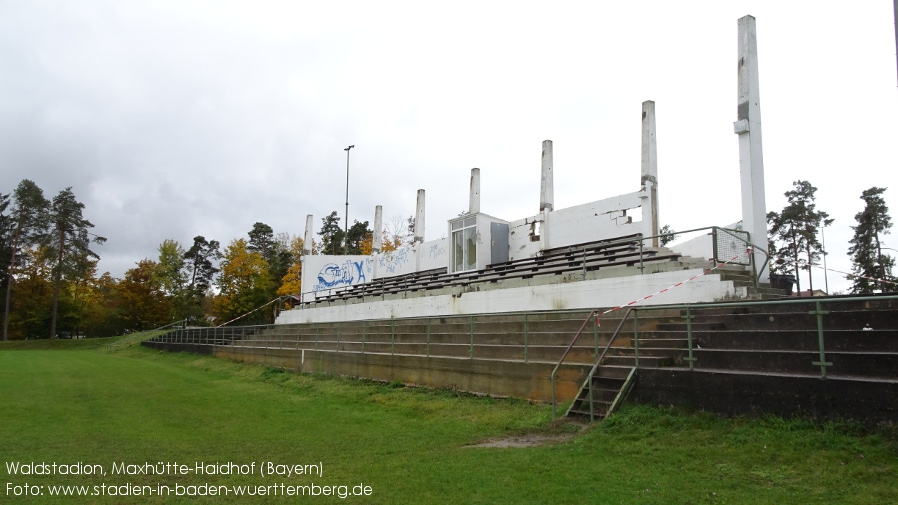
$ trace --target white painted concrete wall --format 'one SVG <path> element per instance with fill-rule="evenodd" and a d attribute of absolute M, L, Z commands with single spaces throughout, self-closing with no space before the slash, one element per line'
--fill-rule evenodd
<path fill-rule="evenodd" d="M 642 204 L 643 192 L 639 191 L 548 213 L 546 226 L 542 233 L 547 234 L 547 248 L 556 248 L 581 243 L 600 240 L 642 232 L 641 220 L 642 214 L 639 208 Z"/>
<path fill-rule="evenodd" d="M 302 277 L 303 293 L 312 293 L 316 296 L 326 295 L 351 286 L 369 282 L 374 277 L 374 264 L 372 256 L 360 256 L 356 255 L 344 256 L 316 255 L 303 256 Z"/>
<path fill-rule="evenodd" d="M 643 190 L 569 208 L 544 212 L 512 223 L 486 214 L 477 214 L 477 268 L 485 268 L 491 261 L 491 249 L 490 222 L 509 224 L 509 261 L 537 256 L 540 250 L 606 239 L 643 232 L 645 225 L 641 221 L 643 214 L 639 208 L 646 203 L 646 192 Z M 452 269 L 451 229 L 448 237 L 404 247 L 397 250 L 368 256 L 348 256 L 309 255 L 304 258 L 302 284 L 304 293 L 314 293 L 318 296 L 331 294 L 340 289 L 368 282 L 374 279 L 410 274 L 415 272 L 440 268 Z M 534 232 L 539 234 L 538 240 L 531 240 Z"/>
<path fill-rule="evenodd" d="M 709 229 L 708 233 L 680 243 L 669 246 L 673 251 L 686 256 L 703 259 L 712 259 L 713 251 L 713 237 Z"/>
<path fill-rule="evenodd" d="M 377 301 L 361 304 L 345 304 L 336 301 L 333 306 L 297 309 L 282 312 L 275 324 L 328 322 L 352 320 L 397 318 L 569 309 L 585 309 L 620 306 L 654 293 L 701 273 L 701 268 L 652 274 L 592 280 L 571 283 L 466 292 L 460 289 L 457 293 L 404 299 Z M 735 296 L 738 292 L 731 281 L 721 281 L 719 274 L 708 274 L 640 303 L 646 305 L 711 301 Z"/>
<path fill-rule="evenodd" d="M 310 301 L 309 295 L 317 297 L 332 294 L 348 287 L 369 282 L 375 279 L 408 274 L 421 271 L 448 267 L 450 255 L 449 241 L 446 237 L 440 239 L 401 248 L 397 250 L 368 256 L 357 256 L 308 255 L 303 258 L 302 291 L 307 295 L 304 301 Z"/>
<path fill-rule="evenodd" d="M 375 272 L 373 278 L 382 278 L 409 274 L 417 271 L 417 256 L 419 247 L 424 244 L 417 244 L 413 246 L 405 246 L 393 251 L 381 253 L 373 257 L 373 261 L 375 265 Z"/>
<path fill-rule="evenodd" d="M 540 250 L 540 240 L 532 240 L 533 232 L 536 228 L 533 224 L 536 222 L 540 233 L 544 224 L 543 218 L 540 213 L 539 215 L 533 216 L 509 223 L 509 260 L 514 260 L 535 257 Z"/>
<path fill-rule="evenodd" d="M 448 238 L 441 238 L 441 239 L 430 241 L 419 245 L 417 253 L 418 259 L 419 271 L 423 271 L 441 268 L 448 268 L 450 261 L 451 254 L 450 247 L 450 242 Z"/>

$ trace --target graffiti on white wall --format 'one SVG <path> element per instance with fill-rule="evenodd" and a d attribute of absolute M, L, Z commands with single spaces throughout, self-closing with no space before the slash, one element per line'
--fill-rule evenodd
<path fill-rule="evenodd" d="M 436 259 L 442 257 L 446 252 L 447 247 L 446 247 L 445 243 L 436 242 L 429 247 L 428 253 L 430 259 Z"/>
<path fill-rule="evenodd" d="M 382 272 L 391 273 L 395 273 L 397 269 L 408 263 L 411 259 L 410 248 L 404 247 L 396 250 L 387 252 L 378 256 L 379 266 Z"/>
<path fill-rule="evenodd" d="M 347 260 L 341 265 L 334 263 L 329 263 L 322 267 L 317 276 L 317 282 L 312 289 L 316 292 L 340 287 L 344 287 L 366 283 L 373 273 L 372 268 L 372 260 L 368 258 L 360 260 Z"/>

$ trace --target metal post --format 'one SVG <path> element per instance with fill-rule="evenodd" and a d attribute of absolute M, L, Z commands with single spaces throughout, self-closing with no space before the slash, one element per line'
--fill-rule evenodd
<path fill-rule="evenodd" d="M 594 349 L 593 358 L 595 359 L 599 356 L 599 352 L 598 348 L 599 346 L 599 342 L 598 329 L 599 327 L 594 318 L 593 320 L 594 345 Z"/>
<path fill-rule="evenodd" d="M 348 207 L 349 171 L 349 153 L 350 149 L 354 148 L 354 145 L 351 145 L 344 149 L 347 153 L 346 183 L 346 192 L 345 211 L 344 234 L 344 255 L 348 255 Z"/>
<path fill-rule="evenodd" d="M 429 318 L 427 319 L 426 328 L 426 356 L 429 357 L 430 355 L 429 348 L 430 344 L 431 326 L 431 321 L 433 321 Z"/>
<path fill-rule="evenodd" d="M 363 354 L 365 352 L 366 334 L 366 322 L 362 320 L 362 343 L 361 350 Z"/>
<path fill-rule="evenodd" d="M 635 368 L 638 368 L 638 342 L 639 338 L 638 325 L 638 309 L 634 309 L 633 313 L 634 317 L 634 338 L 633 342 L 634 350 L 634 364 Z"/>
<path fill-rule="evenodd" d="M 595 367 L 590 372 L 587 378 L 589 389 L 590 418 L 590 422 L 595 422 L 594 403 L 594 397 L 593 392 L 594 386 L 593 382 Z"/>
<path fill-rule="evenodd" d="M 473 360 L 474 354 L 474 319 L 471 315 L 469 319 L 470 333 L 470 342 L 469 357 Z"/>
<path fill-rule="evenodd" d="M 582 269 L 582 274 L 585 281 L 585 277 L 587 272 L 586 262 L 587 264 L 587 249 L 585 245 L 583 248 Z"/>
<path fill-rule="evenodd" d="M 825 243 L 825 234 L 826 220 L 824 220 L 824 224 L 821 228 L 822 243 L 823 255 L 823 266 L 824 270 L 825 290 L 827 295 L 831 294 L 830 293 L 828 285 L 828 271 L 826 257 L 827 255 Z M 895 1 L 898 2 L 898 0 Z"/>
<path fill-rule="evenodd" d="M 644 267 L 643 258 L 644 250 L 643 252 L 644 247 L 643 240 L 644 239 L 640 238 L 639 245 L 639 251 L 640 249 L 639 258 L 639 266 L 640 274 L 644 274 Z"/>
<path fill-rule="evenodd" d="M 687 330 L 688 356 L 686 359 L 689 363 L 689 367 L 690 371 L 694 371 L 694 361 L 696 360 L 693 355 L 693 345 L 692 324 L 692 320 L 694 317 L 691 313 L 691 307 L 686 307 L 686 316 L 682 316 L 686 319 Z"/>
<path fill-rule="evenodd" d="M 822 310 L 821 302 L 817 301 L 815 305 L 816 310 L 808 312 L 813 315 L 816 315 L 818 334 L 819 356 L 820 360 L 816 362 L 812 362 L 812 365 L 820 366 L 821 378 L 826 379 L 826 367 L 832 366 L 832 362 L 827 362 L 825 358 L 823 323 L 823 315 L 829 314 L 831 312 Z"/>
<path fill-rule="evenodd" d="M 529 325 L 528 314 L 524 314 L 524 360 L 526 364 L 528 361 L 529 329 Z"/>

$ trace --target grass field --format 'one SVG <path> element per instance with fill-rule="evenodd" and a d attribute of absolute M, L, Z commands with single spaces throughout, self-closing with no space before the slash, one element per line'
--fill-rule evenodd
<path fill-rule="evenodd" d="M 722 419 L 709 415 L 630 405 L 609 420 L 590 428 L 552 422 L 548 406 L 368 382 L 290 373 L 194 355 L 169 354 L 133 346 L 112 352 L 99 348 L 110 342 L 87 341 L 30 343 L 0 344 L 0 449 L 3 479 L 0 500 L 9 503 L 366 503 L 376 504 L 737 503 L 754 504 L 829 503 L 850 504 L 893 503 L 897 492 L 898 444 L 892 431 L 865 432 L 852 425 L 819 425 L 778 419 Z M 264 486 L 268 492 L 316 492 L 319 496 L 174 496 L 178 486 L 204 486 Z M 66 464 L 100 465 L 107 475 L 10 475 L 10 463 Z M 170 464 L 161 475 L 112 475 L 113 465 L 132 465 L 125 470 L 176 462 L 191 471 L 178 476 Z M 253 475 L 197 475 L 196 464 L 255 465 Z M 87 486 L 87 491 L 102 491 L 106 496 L 74 497 L 50 496 L 51 486 Z M 299 465 L 306 475 L 259 475 L 266 463 Z M 524 447 L 509 447 L 504 442 L 477 448 L 483 441 L 500 442 L 509 438 L 534 440 L 545 436 L 554 442 Z M 171 496 L 108 496 L 117 493 L 163 489 L 170 485 Z M 350 497 L 322 496 L 326 489 Z M 350 496 L 354 490 L 371 492 L 368 496 Z M 42 492 L 44 496 L 23 496 L 27 492 Z"/>

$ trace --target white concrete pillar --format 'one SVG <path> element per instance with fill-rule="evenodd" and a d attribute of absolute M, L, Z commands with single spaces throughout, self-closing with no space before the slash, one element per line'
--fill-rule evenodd
<path fill-rule="evenodd" d="M 417 193 L 417 197 L 416 214 L 414 226 L 414 243 L 424 243 L 425 221 L 425 189 L 419 189 Z"/>
<path fill-rule="evenodd" d="M 373 233 L 372 242 L 372 253 L 377 254 L 381 251 L 382 247 L 383 228 L 382 221 L 382 205 L 377 205 L 375 209 L 374 226 L 372 233 Z"/>
<path fill-rule="evenodd" d="M 540 212 L 551 212 L 554 208 L 553 160 L 553 144 L 551 140 L 544 140 L 542 144 L 542 165 L 541 182 L 540 205 Z"/>
<path fill-rule="evenodd" d="M 756 24 L 755 18 L 749 15 L 738 19 L 738 73 L 737 120 L 734 124 L 734 130 L 739 140 L 742 210 L 743 229 L 750 234 L 752 242 L 765 249 L 767 248 L 767 236 L 766 209 L 762 144 L 761 115 L 759 101 L 759 87 Z M 765 260 L 765 254 L 755 250 L 754 259 L 756 265 L 759 270 Z M 761 282 L 769 281 L 769 271 L 766 267 L 759 273 Z"/>
<path fill-rule="evenodd" d="M 653 247 L 658 247 L 659 241 L 657 236 L 660 230 L 658 207 L 658 194 L 657 151 L 656 138 L 655 105 L 654 101 L 645 101 L 642 105 L 642 143 L 641 166 L 641 183 L 645 194 L 642 207 L 643 237 L 654 236 L 650 243 L 644 244 Z"/>
<path fill-rule="evenodd" d="M 305 232 L 304 236 L 302 256 L 306 256 L 311 254 L 312 244 L 312 239 L 313 215 L 309 214 L 306 218 Z"/>
<path fill-rule="evenodd" d="M 469 214 L 476 214 L 480 212 L 480 168 L 472 168 L 471 172 L 469 202 Z"/>

